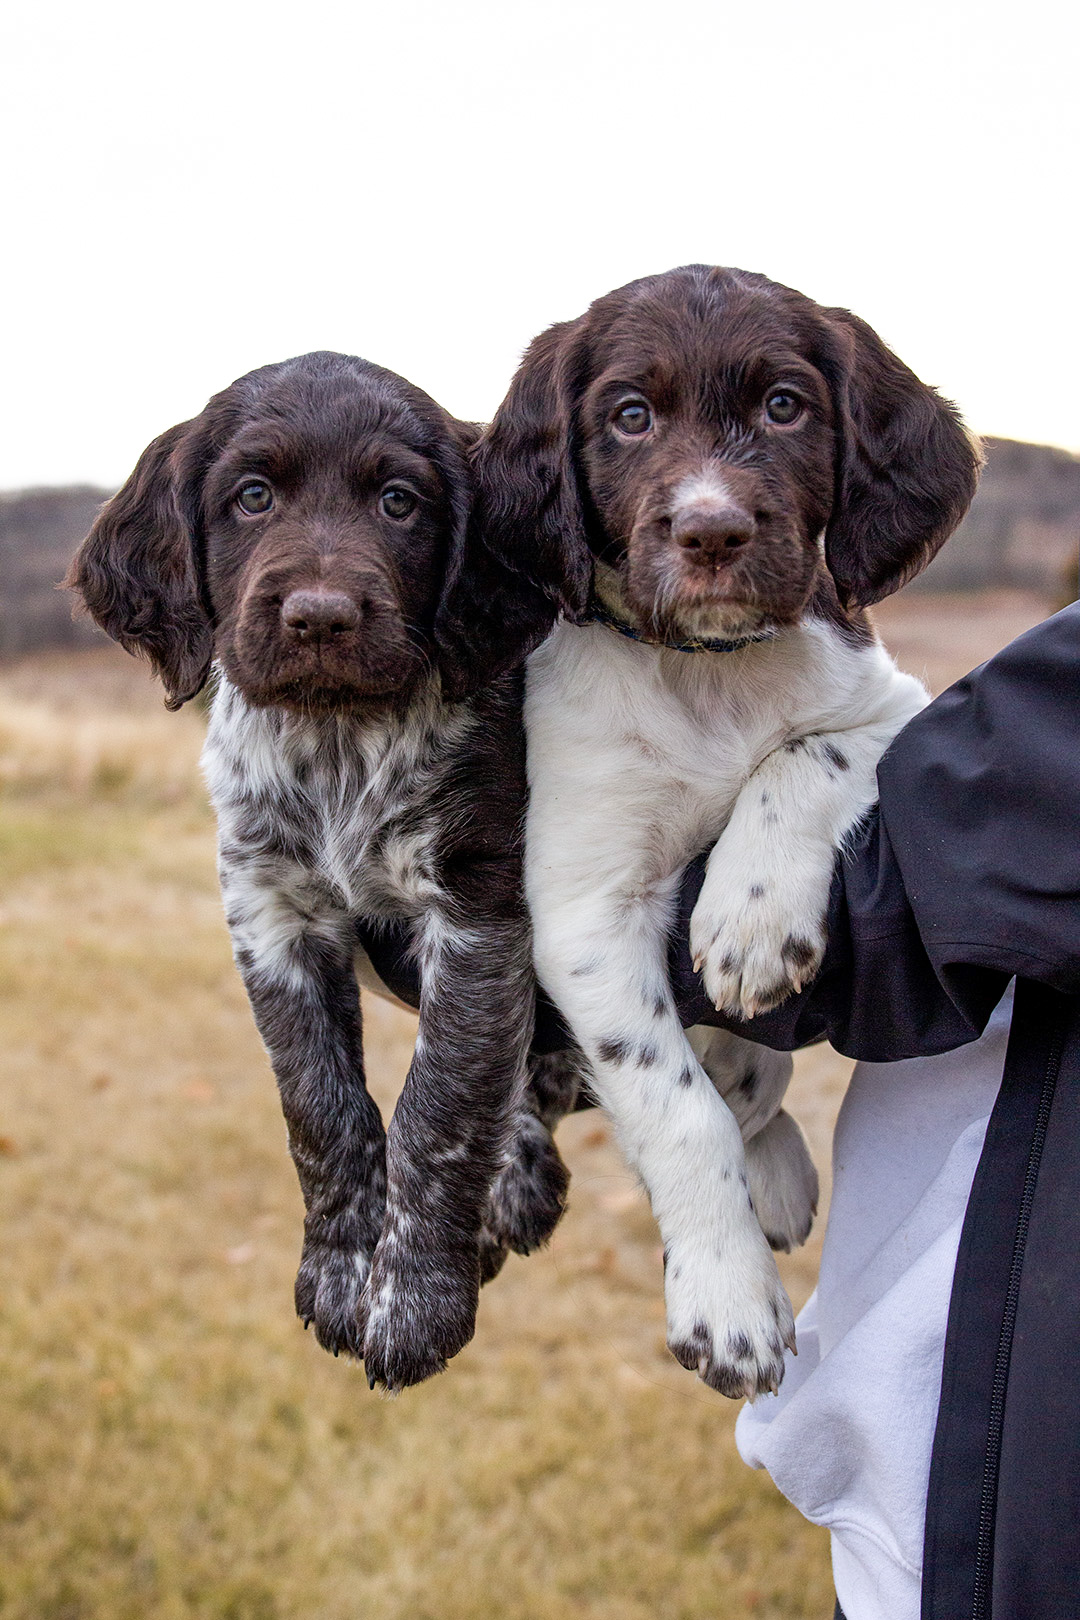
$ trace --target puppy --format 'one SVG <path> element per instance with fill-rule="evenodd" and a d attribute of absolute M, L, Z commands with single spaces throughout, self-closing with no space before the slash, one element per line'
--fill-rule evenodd
<path fill-rule="evenodd" d="M 85 540 L 68 578 L 100 625 L 130 651 L 149 656 L 175 708 L 195 696 L 218 669 L 204 763 L 218 817 L 220 883 L 236 959 L 276 1076 L 307 1213 L 295 1304 L 325 1347 L 363 1357 L 369 1380 L 396 1390 L 435 1373 L 473 1334 L 480 1274 L 493 1275 L 508 1245 L 524 1252 L 546 1238 L 562 1209 L 567 1179 L 549 1135 L 526 1098 L 527 1057 L 534 1024 L 534 983 L 520 869 L 525 790 L 520 676 L 509 675 L 464 702 L 442 698 L 437 610 L 448 569 L 457 569 L 472 498 L 465 448 L 475 433 L 401 378 L 356 358 L 318 352 L 250 373 L 213 398 L 201 414 L 155 439 Z M 420 978 L 420 1023 L 415 1055 L 387 1135 L 365 1086 L 356 966 L 369 967 L 358 942 L 397 927 Z"/>
<path fill-rule="evenodd" d="M 691 928 L 692 947 L 716 1006 L 746 1016 L 776 1004 L 812 976 L 821 958 L 828 891 L 837 851 L 874 799 L 877 758 L 927 696 L 884 652 L 863 610 L 921 569 L 961 519 L 975 488 L 979 458 L 953 409 L 905 368 L 863 322 L 753 274 L 696 265 L 629 284 L 533 342 L 494 421 L 473 452 L 479 501 L 470 556 L 440 614 L 445 676 L 453 690 L 469 690 L 479 659 L 489 674 L 509 666 L 557 626 L 529 662 L 526 704 L 530 798 L 525 871 L 539 976 L 590 1060 L 593 1086 L 648 1189 L 665 1246 L 668 1344 L 679 1361 L 727 1396 L 776 1389 L 794 1321 L 751 1197 L 738 1119 L 709 1079 L 678 1022 L 665 972 L 666 942 L 680 870 L 696 851 L 715 842 Z M 802 1163 L 794 1123 L 774 1106 L 756 1137 L 757 1180 L 782 1207 L 784 1182 Z M 725 1088 L 745 1117 L 757 1084 L 750 1068 L 744 1085 Z"/>

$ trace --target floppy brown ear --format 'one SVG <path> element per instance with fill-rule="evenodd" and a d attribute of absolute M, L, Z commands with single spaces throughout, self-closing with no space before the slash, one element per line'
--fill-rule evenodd
<path fill-rule="evenodd" d="M 560 612 L 577 621 L 585 614 L 592 578 L 592 564 L 574 461 L 574 402 L 580 395 L 584 354 L 580 321 L 553 326 L 532 342 L 497 414 L 470 454 L 475 484 L 473 511 L 462 537 L 452 548 L 444 593 L 436 616 L 435 637 L 444 690 L 452 697 L 463 697 L 519 663 L 547 634 Z"/>
<path fill-rule="evenodd" d="M 831 376 L 838 431 L 838 461 L 833 511 L 825 536 L 826 561 L 844 605 L 866 606 L 894 592 L 926 566 L 963 517 L 974 494 L 983 457 L 954 407 L 916 377 L 864 322 L 843 309 L 825 310 L 840 350 Z"/>
<path fill-rule="evenodd" d="M 148 657 L 167 690 L 166 707 L 176 709 L 200 692 L 208 676 L 213 653 L 210 620 L 200 595 L 195 568 L 193 522 L 182 513 L 177 486 L 176 453 L 193 424 L 182 423 L 159 436 L 142 454 L 135 469 L 120 491 L 105 505 L 73 561 L 64 584 L 78 592 L 94 620 L 129 652 Z"/>

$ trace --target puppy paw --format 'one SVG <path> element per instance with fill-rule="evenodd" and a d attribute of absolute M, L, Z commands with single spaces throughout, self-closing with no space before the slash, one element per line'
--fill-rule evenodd
<path fill-rule="evenodd" d="M 524 1110 L 519 1116 L 508 1156 L 491 1189 L 484 1224 L 483 1240 L 488 1249 L 500 1248 L 525 1255 L 544 1245 L 550 1238 L 566 1206 L 569 1175 L 548 1129 L 533 1113 Z"/>
<path fill-rule="evenodd" d="M 380 1385 L 393 1394 L 445 1370 L 447 1362 L 470 1341 L 474 1333 L 479 1290 L 479 1270 L 475 1253 L 466 1262 L 464 1257 L 386 1253 L 382 1243 L 376 1253 L 361 1305 L 361 1315 L 365 1322 L 362 1355 L 370 1387 Z"/>
<path fill-rule="evenodd" d="M 481 1287 L 485 1285 L 499 1275 L 511 1251 L 497 1233 L 491 1230 L 486 1225 L 481 1228 L 478 1243 L 479 1273 Z"/>
<path fill-rule="evenodd" d="M 714 874 L 711 866 L 691 919 L 690 942 L 695 970 L 702 972 L 705 991 L 717 1009 L 746 1019 L 775 1007 L 813 978 L 820 966 L 826 943 L 825 924 L 831 865 L 823 883 L 786 885 L 774 878 L 771 882 L 726 881 L 722 870 Z"/>
<path fill-rule="evenodd" d="M 296 1311 L 306 1327 L 313 1325 L 318 1343 L 336 1356 L 342 1353 L 359 1359 L 362 1348 L 362 1332 L 358 1312 L 370 1265 L 369 1253 L 355 1243 L 332 1243 L 306 1236 L 295 1286 Z"/>
<path fill-rule="evenodd" d="M 682 1366 L 696 1372 L 708 1386 L 731 1399 L 750 1398 L 777 1390 L 784 1374 L 784 1347 L 796 1350 L 792 1308 L 764 1241 L 749 1267 L 716 1259 L 710 1266 L 702 1255 L 681 1258 L 669 1253 L 666 1275 L 669 1349 Z"/>
<path fill-rule="evenodd" d="M 799 1125 L 791 1115 L 782 1109 L 745 1147 L 749 1191 L 757 1219 L 771 1248 L 785 1252 L 802 1245 L 808 1237 L 817 1210 L 819 1191 L 818 1175 Z"/>

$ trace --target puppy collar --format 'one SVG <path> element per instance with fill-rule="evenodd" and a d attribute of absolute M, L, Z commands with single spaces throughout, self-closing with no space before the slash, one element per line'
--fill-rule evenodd
<path fill-rule="evenodd" d="M 650 637 L 615 615 L 594 596 L 589 605 L 589 618 L 629 638 L 644 644 L 688 653 L 711 652 L 733 652 L 753 644 L 775 639 L 776 631 L 771 628 L 733 639 L 709 638 L 690 638 L 684 641 L 675 641 Z"/>

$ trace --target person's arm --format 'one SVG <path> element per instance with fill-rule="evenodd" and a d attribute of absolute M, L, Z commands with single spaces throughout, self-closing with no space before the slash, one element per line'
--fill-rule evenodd
<path fill-rule="evenodd" d="M 683 1024 L 719 1025 L 777 1050 L 792 1050 L 827 1038 L 837 1050 L 864 1060 L 882 1061 L 946 1051 L 978 1038 L 1010 976 L 993 969 L 956 966 L 945 985 L 923 944 L 894 853 L 876 806 L 849 850 L 838 861 L 830 898 L 827 947 L 821 969 L 810 985 L 769 1012 L 744 1022 L 716 1010 L 709 1001 L 689 956 L 688 925 L 704 870 L 700 858 L 686 872 L 668 963 Z"/>
<path fill-rule="evenodd" d="M 689 961 L 688 927 L 705 863 L 700 859 L 687 870 L 671 947 L 671 973 L 684 1022 L 722 1025 L 770 1046 L 787 1050 L 827 1036 L 840 1051 L 878 1062 L 941 1052 L 976 1038 L 1014 974 L 1069 994 L 1080 992 L 1080 609 L 1077 603 L 1032 630 L 946 692 L 906 727 L 883 757 L 879 770 L 880 803 L 837 866 L 830 903 L 829 944 L 822 969 L 812 984 L 771 1012 L 743 1024 L 715 1013 Z"/>

